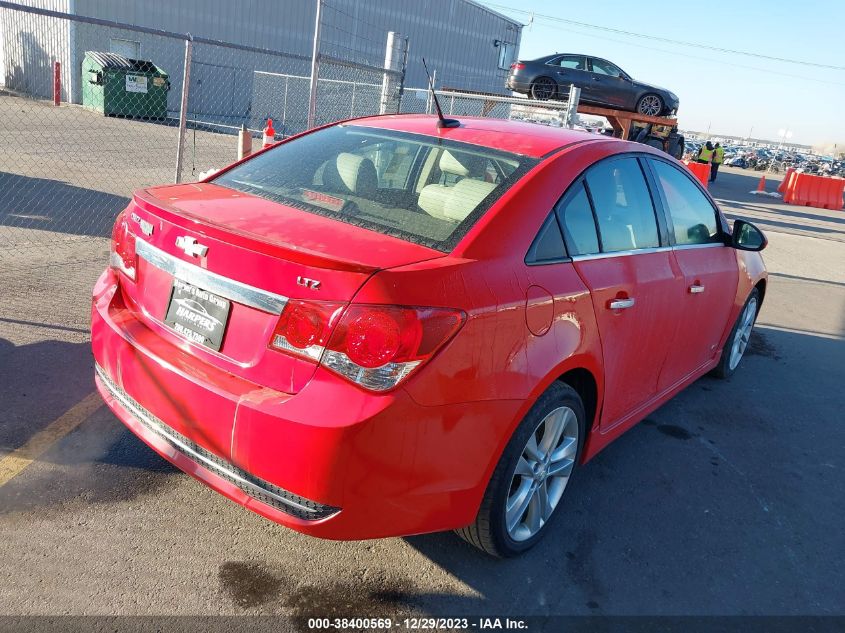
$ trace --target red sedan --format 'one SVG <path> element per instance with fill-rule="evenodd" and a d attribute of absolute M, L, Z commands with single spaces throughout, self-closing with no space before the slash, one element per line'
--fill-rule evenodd
<path fill-rule="evenodd" d="M 504 556 L 520 553 L 538 541 L 555 515 L 573 471 L 630 427 L 708 371 L 729 377 L 741 359 L 766 290 L 762 232 L 741 220 L 731 230 L 711 197 L 680 163 L 644 145 L 526 123 L 466 118 L 456 127 L 439 127 L 434 116 L 370 117 L 329 126 L 292 138 L 224 170 L 203 183 L 163 186 L 139 191 L 115 223 L 110 263 L 93 292 L 92 339 L 98 389 L 121 421 L 162 456 L 221 493 L 267 518 L 310 535 L 335 539 L 361 539 L 453 529 L 487 553 Z"/>

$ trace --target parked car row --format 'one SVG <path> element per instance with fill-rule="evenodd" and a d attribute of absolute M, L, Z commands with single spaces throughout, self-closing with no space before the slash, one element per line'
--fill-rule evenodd
<path fill-rule="evenodd" d="M 835 160 L 831 157 L 817 156 L 789 150 L 782 150 L 766 148 L 752 148 L 745 146 L 724 144 L 725 154 L 724 164 L 728 166 L 759 171 L 769 171 L 780 173 L 791 167 L 807 173 L 845 177 L 845 161 Z M 687 139 L 685 157 L 693 160 L 698 154 L 703 144 L 701 141 Z"/>

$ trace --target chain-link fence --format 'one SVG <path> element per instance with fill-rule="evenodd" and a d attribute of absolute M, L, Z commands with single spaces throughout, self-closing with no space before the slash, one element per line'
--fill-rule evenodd
<path fill-rule="evenodd" d="M 0 0 L 0 222 L 0 266 L 14 266 L 22 252 L 51 251 L 56 265 L 73 259 L 58 252 L 58 246 L 73 244 L 95 245 L 104 253 L 114 216 L 126 205 L 133 190 L 159 184 L 197 180 L 203 172 L 225 166 L 238 158 L 238 132 L 246 126 L 257 149 L 268 118 L 281 138 L 333 121 L 380 113 L 434 113 L 430 90 L 404 87 L 409 39 L 379 27 L 325 0 L 319 1 L 312 41 L 316 56 L 280 51 L 52 11 Z M 542 102 L 493 94 L 450 89 L 436 92 L 445 114 L 527 120 L 550 125 L 571 125 L 578 100 Z"/>
<path fill-rule="evenodd" d="M 256 150 L 268 118 L 273 118 L 277 135 L 287 136 L 321 124 L 350 117 L 398 110 L 408 40 L 368 25 L 356 25 L 324 2 L 321 29 L 355 28 L 355 36 L 346 38 L 348 46 L 317 47 L 316 81 L 312 83 L 312 57 L 85 17 L 0 0 L 0 261 L 0 266 L 14 266 L 22 252 L 51 250 L 74 243 L 96 244 L 104 252 L 113 220 L 135 189 L 164 183 L 196 180 L 202 172 L 229 164 L 237 159 L 237 134 L 243 125 L 252 133 Z M 53 263 L 62 264 L 62 254 Z"/>
<path fill-rule="evenodd" d="M 572 86 L 566 100 L 531 100 L 524 97 L 508 97 L 500 95 L 465 91 L 443 90 L 435 91 L 444 116 L 466 116 L 524 121 L 559 127 L 570 127 L 574 124 L 579 100 L 580 90 Z M 400 105 L 400 113 L 436 113 L 430 90 L 424 89 L 412 89 L 404 91 Z"/>
<path fill-rule="evenodd" d="M 182 77 L 181 68 L 169 69 L 170 76 L 158 75 L 163 85 L 154 85 L 154 74 L 130 68 L 120 69 L 123 83 L 116 86 L 118 72 L 101 65 L 99 75 L 84 71 L 83 59 L 75 72 L 70 53 L 71 22 L 47 12 L 13 9 L 4 4 L 0 9 L 0 41 L 3 45 L 3 86 L 0 96 L 0 258 L 4 264 L 20 250 L 58 242 L 107 235 L 114 215 L 124 206 L 131 189 L 173 180 L 177 122 L 162 107 Z M 80 49 L 98 50 L 98 24 L 74 22 L 73 37 Z M 144 36 L 157 51 L 178 53 L 182 43 L 174 38 L 148 33 Z M 109 28 L 108 37 L 137 39 L 131 29 Z M 76 101 L 80 104 L 72 107 L 53 105 Z M 128 108 L 136 108 L 135 116 L 129 116 Z"/>

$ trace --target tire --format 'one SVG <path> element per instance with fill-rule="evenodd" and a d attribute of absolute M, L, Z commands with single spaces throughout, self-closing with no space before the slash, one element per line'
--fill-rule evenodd
<path fill-rule="evenodd" d="M 653 93 L 649 93 L 642 96 L 638 101 L 636 107 L 636 111 L 641 114 L 652 116 L 659 116 L 663 114 L 665 108 L 665 104 L 663 100 L 659 95 Z"/>
<path fill-rule="evenodd" d="M 529 98 L 537 100 L 549 100 L 554 98 L 557 93 L 557 85 L 552 79 L 545 77 L 540 77 L 531 84 L 529 91 Z"/>
<path fill-rule="evenodd" d="M 760 294 L 758 289 L 754 288 L 749 295 L 729 335 L 722 351 L 718 365 L 710 373 L 717 378 L 728 379 L 734 374 L 746 350 L 760 307 Z"/>
<path fill-rule="evenodd" d="M 585 411 L 581 398 L 573 388 L 557 381 L 541 396 L 517 427 L 506 447 L 490 479 L 475 520 L 471 525 L 455 531 L 461 538 L 490 555 L 501 558 L 516 556 L 533 547 L 548 531 L 548 525 L 559 515 L 558 508 L 581 454 L 585 433 Z M 559 421 L 561 428 L 552 451 L 543 451 L 544 444 L 553 442 L 554 433 L 548 438 L 544 435 L 555 428 L 555 420 Z M 509 500 L 523 510 L 512 512 L 512 529 L 508 530 L 507 507 Z M 535 461 L 525 458 L 530 453 L 550 456 L 544 461 Z M 557 465 L 560 469 L 557 476 L 548 468 Z M 543 495 L 534 490 L 545 492 L 546 506 L 542 502 Z M 529 443 L 533 438 L 533 448 L 529 449 Z M 517 466 L 524 472 L 517 474 Z M 557 452 L 557 458 L 550 459 Z"/>
<path fill-rule="evenodd" d="M 661 151 L 665 151 L 664 144 L 662 140 L 654 138 L 648 138 L 644 144 L 648 145 Z"/>

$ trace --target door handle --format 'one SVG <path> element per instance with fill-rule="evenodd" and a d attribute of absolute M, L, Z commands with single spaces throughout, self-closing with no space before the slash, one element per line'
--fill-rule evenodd
<path fill-rule="evenodd" d="M 689 287 L 689 292 L 692 294 L 696 294 L 703 293 L 705 290 L 705 286 L 697 284 L 694 284 Z"/>
<path fill-rule="evenodd" d="M 635 298 L 623 298 L 621 299 L 613 299 L 608 302 L 608 308 L 612 310 L 632 308 L 635 304 Z"/>

